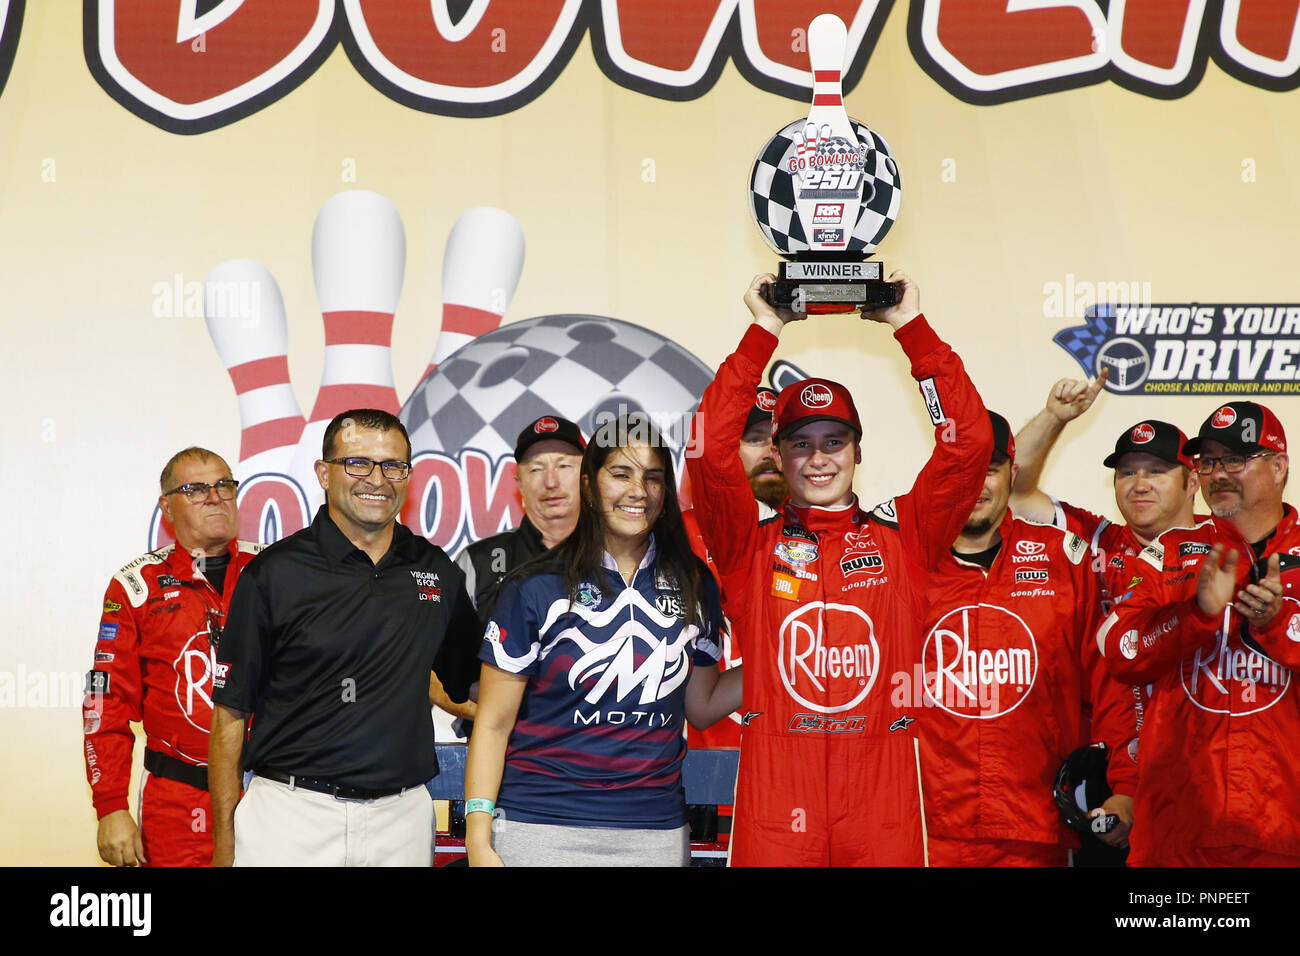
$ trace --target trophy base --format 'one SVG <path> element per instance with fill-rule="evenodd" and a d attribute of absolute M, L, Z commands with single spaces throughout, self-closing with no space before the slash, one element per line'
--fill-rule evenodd
<path fill-rule="evenodd" d="M 882 277 L 882 264 L 878 261 L 864 261 L 860 257 L 835 254 L 799 253 L 794 261 L 781 262 L 778 280 L 769 286 L 767 297 L 771 305 L 798 313 L 817 314 L 832 314 L 856 311 L 871 311 L 896 305 L 901 301 L 904 285 L 885 281 Z"/>

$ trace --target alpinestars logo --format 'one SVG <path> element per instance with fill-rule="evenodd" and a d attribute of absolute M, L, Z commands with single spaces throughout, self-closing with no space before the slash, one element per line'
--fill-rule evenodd
<path fill-rule="evenodd" d="M 1207 305 L 1187 304 L 1097 305 L 1086 310 L 1084 325 L 1064 329 L 1052 339 L 1076 359 L 1090 378 L 1109 368 L 1108 391 L 1124 394 L 1235 394 L 1300 393 L 1300 357 L 1293 342 L 1300 336 L 1300 304 Z"/>

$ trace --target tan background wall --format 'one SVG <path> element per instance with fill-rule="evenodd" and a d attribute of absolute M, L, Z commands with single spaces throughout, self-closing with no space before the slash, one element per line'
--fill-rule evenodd
<path fill-rule="evenodd" d="M 81 50 L 80 3 L 28 3 L 20 49 L 0 104 L 0 309 L 6 373 L 0 380 L 7 449 L 0 462 L 11 533 L 0 589 L 0 671 L 52 681 L 88 668 L 103 588 L 114 569 L 144 549 L 159 467 L 174 449 L 195 442 L 238 456 L 239 422 L 231 384 L 199 318 L 155 318 L 154 284 L 201 281 L 216 263 L 234 257 L 258 258 L 277 277 L 288 309 L 291 374 L 301 408 L 310 410 L 319 378 L 324 339 L 310 269 L 310 228 L 320 204 L 343 188 L 371 188 L 391 198 L 406 221 L 408 266 L 394 334 L 394 375 L 403 400 L 424 371 L 439 328 L 441 251 L 451 222 L 470 205 L 498 205 L 517 216 L 529 241 L 523 279 L 506 320 L 566 311 L 605 314 L 658 329 L 714 367 L 736 344 L 749 317 L 739 299 L 752 274 L 775 266 L 744 206 L 746 179 L 756 149 L 805 108 L 751 86 L 729 65 L 712 91 L 690 103 L 659 100 L 615 86 L 595 66 L 588 37 L 552 88 L 519 111 L 492 119 L 454 119 L 417 112 L 388 99 L 363 81 L 339 48 L 309 81 L 277 104 L 231 126 L 199 136 L 175 136 L 144 123 L 108 98 L 88 73 Z M 1260 91 L 1209 67 L 1197 90 L 1167 102 L 1105 84 L 986 108 L 961 103 L 922 72 L 907 47 L 902 7 L 892 14 L 847 109 L 888 138 L 905 177 L 901 218 L 880 252 L 888 267 L 903 266 L 919 281 L 930 320 L 962 355 L 987 401 L 1019 426 L 1039 407 L 1053 381 L 1080 369 L 1050 337 L 1074 321 L 1049 312 L 1044 285 L 1074 281 L 1149 283 L 1155 302 L 1295 302 L 1300 140 L 1295 94 Z M 43 704 L 23 684 L 0 706 L 0 864 L 93 864 L 95 826 L 81 759 L 79 694 Z M 905 489 L 929 450 L 929 428 L 899 352 L 882 328 L 830 317 L 789 329 L 778 354 L 811 372 L 850 382 L 868 426 L 858 492 L 872 502 Z M 1100 461 L 1122 428 L 1143 416 L 1165 417 L 1193 431 L 1217 399 L 1104 396 L 1046 472 L 1048 489 L 1098 510 L 1114 510 Z M 1295 396 L 1270 402 L 1288 426 L 1300 420 Z M 1254 159 L 1257 181 L 1242 182 L 1245 158 Z M 347 160 L 355 160 L 356 182 L 340 178 Z"/>

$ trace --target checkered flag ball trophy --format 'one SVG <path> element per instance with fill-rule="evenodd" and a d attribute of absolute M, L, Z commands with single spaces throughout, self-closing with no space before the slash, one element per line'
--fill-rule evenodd
<path fill-rule="evenodd" d="M 882 262 L 868 259 L 895 221 L 901 199 L 901 180 L 888 144 L 877 133 L 848 116 L 843 106 L 841 80 L 847 42 L 847 28 L 838 17 L 826 13 L 813 19 L 807 36 L 814 86 L 812 105 L 808 117 L 789 124 L 766 144 L 755 161 L 750 178 L 750 210 L 766 242 L 785 260 L 768 294 L 774 305 L 806 313 L 840 313 L 895 305 L 901 299 L 902 285 L 884 281 Z"/>

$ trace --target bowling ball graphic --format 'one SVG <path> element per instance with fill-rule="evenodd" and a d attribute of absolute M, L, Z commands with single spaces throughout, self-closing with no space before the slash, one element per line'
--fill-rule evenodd
<path fill-rule="evenodd" d="M 519 431 L 542 414 L 560 415 L 577 423 L 587 437 L 606 419 L 637 410 L 652 416 L 679 455 L 689 438 L 689 417 L 714 373 L 686 349 L 657 333 L 628 322 L 601 316 L 572 314 L 544 316 L 513 322 L 482 335 L 455 352 L 417 386 L 398 416 L 410 433 L 414 455 L 430 450 L 455 455 L 466 449 L 475 449 L 495 460 L 512 454 Z"/>
<path fill-rule="evenodd" d="M 780 255 L 786 256 L 810 248 L 803 223 L 796 211 L 796 175 L 790 172 L 789 161 L 797 156 L 796 132 L 802 132 L 808 120 L 804 118 L 790 123 L 775 135 L 762 149 L 754 162 L 749 183 L 749 202 L 751 213 L 767 244 Z M 861 143 L 867 150 L 861 206 L 847 246 L 850 251 L 871 252 L 879 245 L 896 220 L 901 202 L 901 176 L 888 144 L 879 134 L 856 120 L 849 119 Z M 819 143 L 817 152 L 822 155 L 857 151 L 857 144 L 850 144 L 842 137 L 832 137 Z M 839 173 L 843 167 L 832 163 L 826 168 Z"/>

